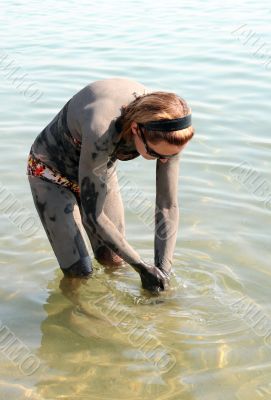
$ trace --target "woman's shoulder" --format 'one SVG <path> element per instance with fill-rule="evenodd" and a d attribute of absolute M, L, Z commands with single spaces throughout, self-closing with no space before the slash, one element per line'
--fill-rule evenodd
<path fill-rule="evenodd" d="M 135 80 L 130 78 L 120 77 L 115 77 L 96 81 L 90 83 L 84 87 L 72 97 L 71 102 L 72 104 L 83 107 L 91 106 L 93 104 L 100 102 L 112 102 L 112 103 L 120 101 L 120 102 L 133 100 L 136 94 L 141 95 L 148 91 L 147 87 L 143 84 Z"/>
<path fill-rule="evenodd" d="M 113 78 L 109 78 L 101 80 L 95 81 L 87 86 L 97 94 L 101 94 L 104 95 L 112 93 L 116 95 L 117 94 L 121 94 L 117 92 L 118 89 L 122 90 L 126 90 L 128 91 L 136 89 L 142 90 L 146 89 L 145 85 L 132 78 L 124 77 L 111 77 Z"/>
<path fill-rule="evenodd" d="M 112 119 L 117 118 L 120 114 L 122 106 L 134 100 L 135 96 L 144 94 L 147 90 L 146 86 L 135 80 L 128 78 L 117 77 L 100 80 L 93 82 L 87 85 L 74 95 L 69 101 L 68 118 L 68 122 L 69 126 L 79 127 L 86 123 L 90 123 L 105 127 L 109 124 Z"/>

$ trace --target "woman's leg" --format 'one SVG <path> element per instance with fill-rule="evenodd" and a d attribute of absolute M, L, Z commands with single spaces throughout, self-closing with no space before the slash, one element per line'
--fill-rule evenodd
<path fill-rule="evenodd" d="M 87 247 L 82 235 L 83 228 L 78 204 L 75 196 L 71 191 L 64 187 L 41 179 L 33 176 L 29 176 L 29 181 L 35 205 L 48 238 L 64 275 L 74 277 L 86 277 L 90 275 L 92 271 L 92 266 L 91 259 L 88 252 Z"/>

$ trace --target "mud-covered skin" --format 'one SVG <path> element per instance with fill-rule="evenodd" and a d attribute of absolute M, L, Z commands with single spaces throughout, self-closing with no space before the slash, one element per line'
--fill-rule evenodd
<path fill-rule="evenodd" d="M 141 263 L 136 264 L 132 264 L 133 268 L 139 273 L 141 279 L 142 285 L 143 288 L 148 290 L 152 292 L 158 292 L 164 290 L 168 287 L 169 281 L 169 274 L 150 264 L 145 262 L 142 259 Z"/>
<path fill-rule="evenodd" d="M 62 109 L 48 125 L 42 131 L 38 136 L 33 144 L 32 149 L 34 153 L 42 162 L 60 172 L 64 176 L 65 176 L 70 180 L 76 182 L 78 181 L 78 169 L 80 154 L 80 146 L 73 142 L 71 138 L 67 132 L 68 132 L 66 120 L 64 112 L 64 107 L 68 109 L 70 102 L 67 102 L 66 104 Z"/>
<path fill-rule="evenodd" d="M 64 269 L 62 269 L 63 272 L 66 277 L 74 278 L 78 277 L 79 278 L 89 278 L 92 274 L 93 271 L 92 266 L 86 258 L 86 260 L 82 259 L 79 259 L 78 261 L 73 264 L 68 268 Z"/>
<path fill-rule="evenodd" d="M 172 266 L 172 260 L 175 247 L 178 230 L 179 218 L 178 193 L 179 165 L 179 154 L 164 164 L 157 160 L 156 169 L 156 201 L 155 224 L 155 233 L 154 248 L 155 252 L 154 257 L 156 266 L 163 271 L 169 274 Z"/>
<path fill-rule="evenodd" d="M 148 91 L 143 85 L 128 79 L 114 78 L 92 83 L 81 90 L 66 103 L 67 121 L 63 117 L 63 108 L 40 134 L 32 145 L 32 151 L 42 161 L 79 185 L 80 189 L 80 199 L 76 199 L 73 193 L 66 189 L 61 193 L 62 188 L 47 190 L 47 197 L 38 193 L 43 185 L 56 185 L 37 178 L 41 184 L 31 181 L 32 191 L 36 192 L 36 206 L 42 219 L 47 214 L 44 226 L 62 269 L 66 269 L 88 254 L 82 241 L 78 239 L 83 252 L 76 251 L 77 259 L 64 256 L 64 252 L 58 251 L 58 247 L 70 248 L 75 247 L 76 229 L 67 234 L 74 219 L 72 208 L 77 207 L 83 224 L 95 253 L 104 246 L 118 255 L 137 270 L 140 265 L 142 283 L 153 277 L 152 287 L 158 286 L 162 289 L 164 276 L 157 276 L 141 259 L 139 255 L 126 240 L 124 229 L 124 212 L 118 185 L 116 170 L 117 159 L 127 160 L 139 156 L 133 142 L 127 143 L 121 140 L 114 121 L 120 114 L 121 107 L 135 99 L 135 93 L 139 95 Z M 177 156 L 164 164 L 157 160 L 156 179 L 156 203 L 155 262 L 156 266 L 168 272 L 170 272 L 178 225 L 178 211 L 177 196 L 179 160 Z M 81 143 L 81 146 L 73 142 L 72 138 Z M 54 213 L 49 212 L 50 208 L 54 209 Z M 69 198 L 67 191 L 73 198 Z M 58 195 L 54 196 L 58 189 Z M 164 233 L 169 230 L 170 234 Z"/>
<path fill-rule="evenodd" d="M 82 227 L 80 211 L 75 195 L 69 190 L 50 182 L 45 181 L 37 177 L 29 176 L 29 180 L 34 202 L 49 240 L 62 270 L 72 267 L 73 272 L 75 269 L 75 264 L 80 260 L 81 266 L 81 271 L 92 270 L 92 265 L 85 242 L 82 235 Z M 72 209 L 72 212 L 66 213 L 67 209 Z M 77 264 L 77 271 L 79 271 L 79 267 Z"/>

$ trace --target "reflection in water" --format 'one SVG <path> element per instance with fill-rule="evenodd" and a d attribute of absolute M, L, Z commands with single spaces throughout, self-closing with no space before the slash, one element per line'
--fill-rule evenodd
<path fill-rule="evenodd" d="M 60 398 L 85 397 L 119 399 L 123 398 L 140 399 L 147 399 L 155 395 L 159 399 L 195 399 L 203 396 L 203 389 L 215 400 L 208 384 L 211 375 L 216 388 L 224 381 L 226 396 L 232 396 L 242 381 L 246 381 L 250 374 L 246 367 L 256 358 L 268 356 L 269 352 L 262 339 L 253 332 L 242 315 L 234 313 L 231 307 L 235 300 L 244 297 L 244 289 L 231 269 L 226 265 L 214 263 L 202 252 L 193 252 L 193 269 L 190 255 L 184 252 L 182 258 L 179 262 L 180 272 L 172 278 L 170 290 L 158 296 L 151 296 L 139 287 L 136 274 L 124 267 L 105 273 L 104 268 L 96 268 L 93 278 L 87 280 L 59 279 L 60 273 L 48 286 L 50 294 L 44 307 L 48 316 L 41 324 L 42 336 L 41 345 L 38 354 L 46 367 L 36 386 L 38 395 L 45 399 L 50 399 L 57 394 Z M 164 373 L 142 351 L 148 351 L 148 347 L 137 346 L 128 334 L 130 325 L 144 331 L 146 337 L 150 332 L 176 360 L 175 366 Z M 127 314 L 123 317 L 123 308 Z"/>
<path fill-rule="evenodd" d="M 93 396 L 97 398 L 123 399 L 128 397 L 134 399 L 147 398 L 152 395 L 159 395 L 161 399 L 166 399 L 174 393 L 184 392 L 184 385 L 180 384 L 176 387 L 176 370 L 167 376 L 159 373 L 159 369 L 144 355 L 142 350 L 148 352 L 148 346 L 134 346 L 131 340 L 131 335 L 127 336 L 116 327 L 125 321 L 118 319 L 113 309 L 115 326 L 110 321 L 94 302 L 103 299 L 108 294 L 109 286 L 108 276 L 103 276 L 87 280 L 74 280 L 63 277 L 57 290 L 58 278 L 50 283 L 50 289 L 51 293 L 44 307 L 48 316 L 42 323 L 42 341 L 38 354 L 45 363 L 48 370 L 37 385 L 38 392 L 43 398 L 48 399 L 58 393 L 64 398 L 72 396 Z M 155 331 L 154 323 L 157 310 L 150 311 L 154 306 L 152 304 L 149 312 L 144 311 L 142 315 L 138 314 L 139 308 L 135 314 L 146 336 L 149 330 Z M 134 303 L 131 299 L 125 303 L 125 308 L 134 314 Z M 111 291 L 112 297 L 119 302 L 122 301 L 122 292 L 116 298 L 116 289 Z M 125 323 L 133 323 L 126 318 Z"/>

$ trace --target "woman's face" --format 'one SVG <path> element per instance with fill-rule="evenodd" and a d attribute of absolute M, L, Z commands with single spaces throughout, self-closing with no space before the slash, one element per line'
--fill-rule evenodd
<path fill-rule="evenodd" d="M 186 145 L 182 145 L 178 146 L 170 144 L 164 141 L 161 141 L 155 144 L 146 139 L 147 145 L 148 148 L 161 155 L 174 155 L 180 152 L 185 146 Z M 153 157 L 147 153 L 145 144 L 144 143 L 141 136 L 140 131 L 136 122 L 132 122 L 131 127 L 134 139 L 134 142 L 136 149 L 140 155 L 144 158 L 148 160 L 154 160 L 158 158 L 154 157 Z M 169 159 L 160 159 L 160 162 L 165 163 L 169 161 Z"/>

